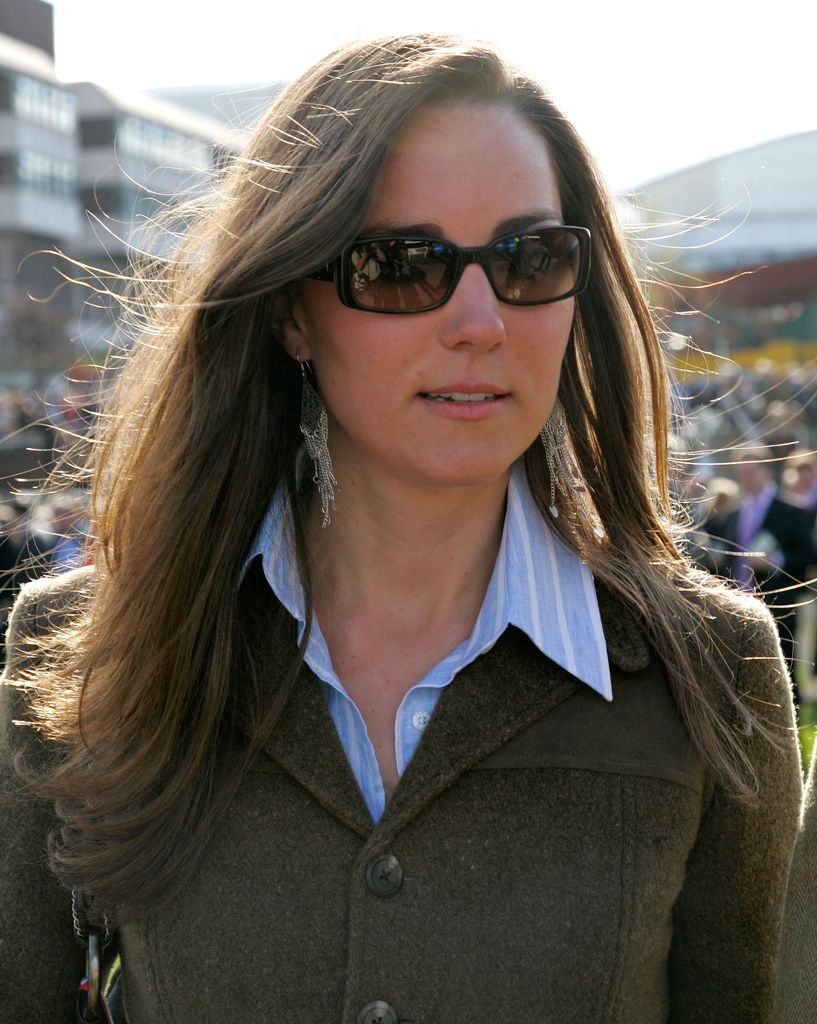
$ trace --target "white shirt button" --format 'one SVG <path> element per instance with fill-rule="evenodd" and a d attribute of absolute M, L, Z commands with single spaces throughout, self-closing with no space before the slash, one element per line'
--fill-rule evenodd
<path fill-rule="evenodd" d="M 413 714 L 412 719 L 412 724 L 417 731 L 422 732 L 427 725 L 430 717 L 429 713 L 425 711 L 418 711 Z"/>

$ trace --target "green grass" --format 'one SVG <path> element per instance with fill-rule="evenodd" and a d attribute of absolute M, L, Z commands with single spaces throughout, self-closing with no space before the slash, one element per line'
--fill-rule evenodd
<path fill-rule="evenodd" d="M 804 767 L 804 771 L 808 767 L 817 732 L 817 703 L 802 703 L 798 709 L 798 728 Z"/>

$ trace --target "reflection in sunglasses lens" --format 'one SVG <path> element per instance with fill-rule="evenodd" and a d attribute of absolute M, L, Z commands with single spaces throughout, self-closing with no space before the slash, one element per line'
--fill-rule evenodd
<path fill-rule="evenodd" d="M 358 242 L 348 255 L 347 271 L 350 275 L 355 303 L 366 308 L 393 311 L 421 310 L 439 304 L 456 282 L 463 265 L 458 248 L 438 239 L 379 238 Z M 507 236 L 480 250 L 478 257 L 498 295 L 512 302 L 539 302 L 552 300 L 573 291 L 579 274 L 581 251 L 579 239 L 571 230 L 548 229 L 544 231 Z"/>

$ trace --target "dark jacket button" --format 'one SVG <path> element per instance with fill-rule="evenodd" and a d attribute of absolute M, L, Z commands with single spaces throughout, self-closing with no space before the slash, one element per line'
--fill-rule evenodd
<path fill-rule="evenodd" d="M 366 1004 L 360 1011 L 357 1018 L 356 1024 L 397 1024 L 398 1020 L 395 1010 L 388 1003 L 379 1000 Z"/>
<path fill-rule="evenodd" d="M 403 878 L 402 869 L 397 859 L 392 855 L 384 854 L 372 859 L 366 867 L 366 881 L 371 891 L 382 897 L 390 896 L 397 892 L 401 886 Z"/>

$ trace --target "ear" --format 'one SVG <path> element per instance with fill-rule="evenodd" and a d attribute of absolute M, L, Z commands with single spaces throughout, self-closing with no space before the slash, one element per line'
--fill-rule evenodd
<path fill-rule="evenodd" d="M 293 285 L 287 296 L 287 309 L 280 330 L 283 347 L 290 357 L 300 362 L 304 362 L 312 358 L 311 350 L 306 329 L 306 317 L 302 297 L 301 288 Z"/>

